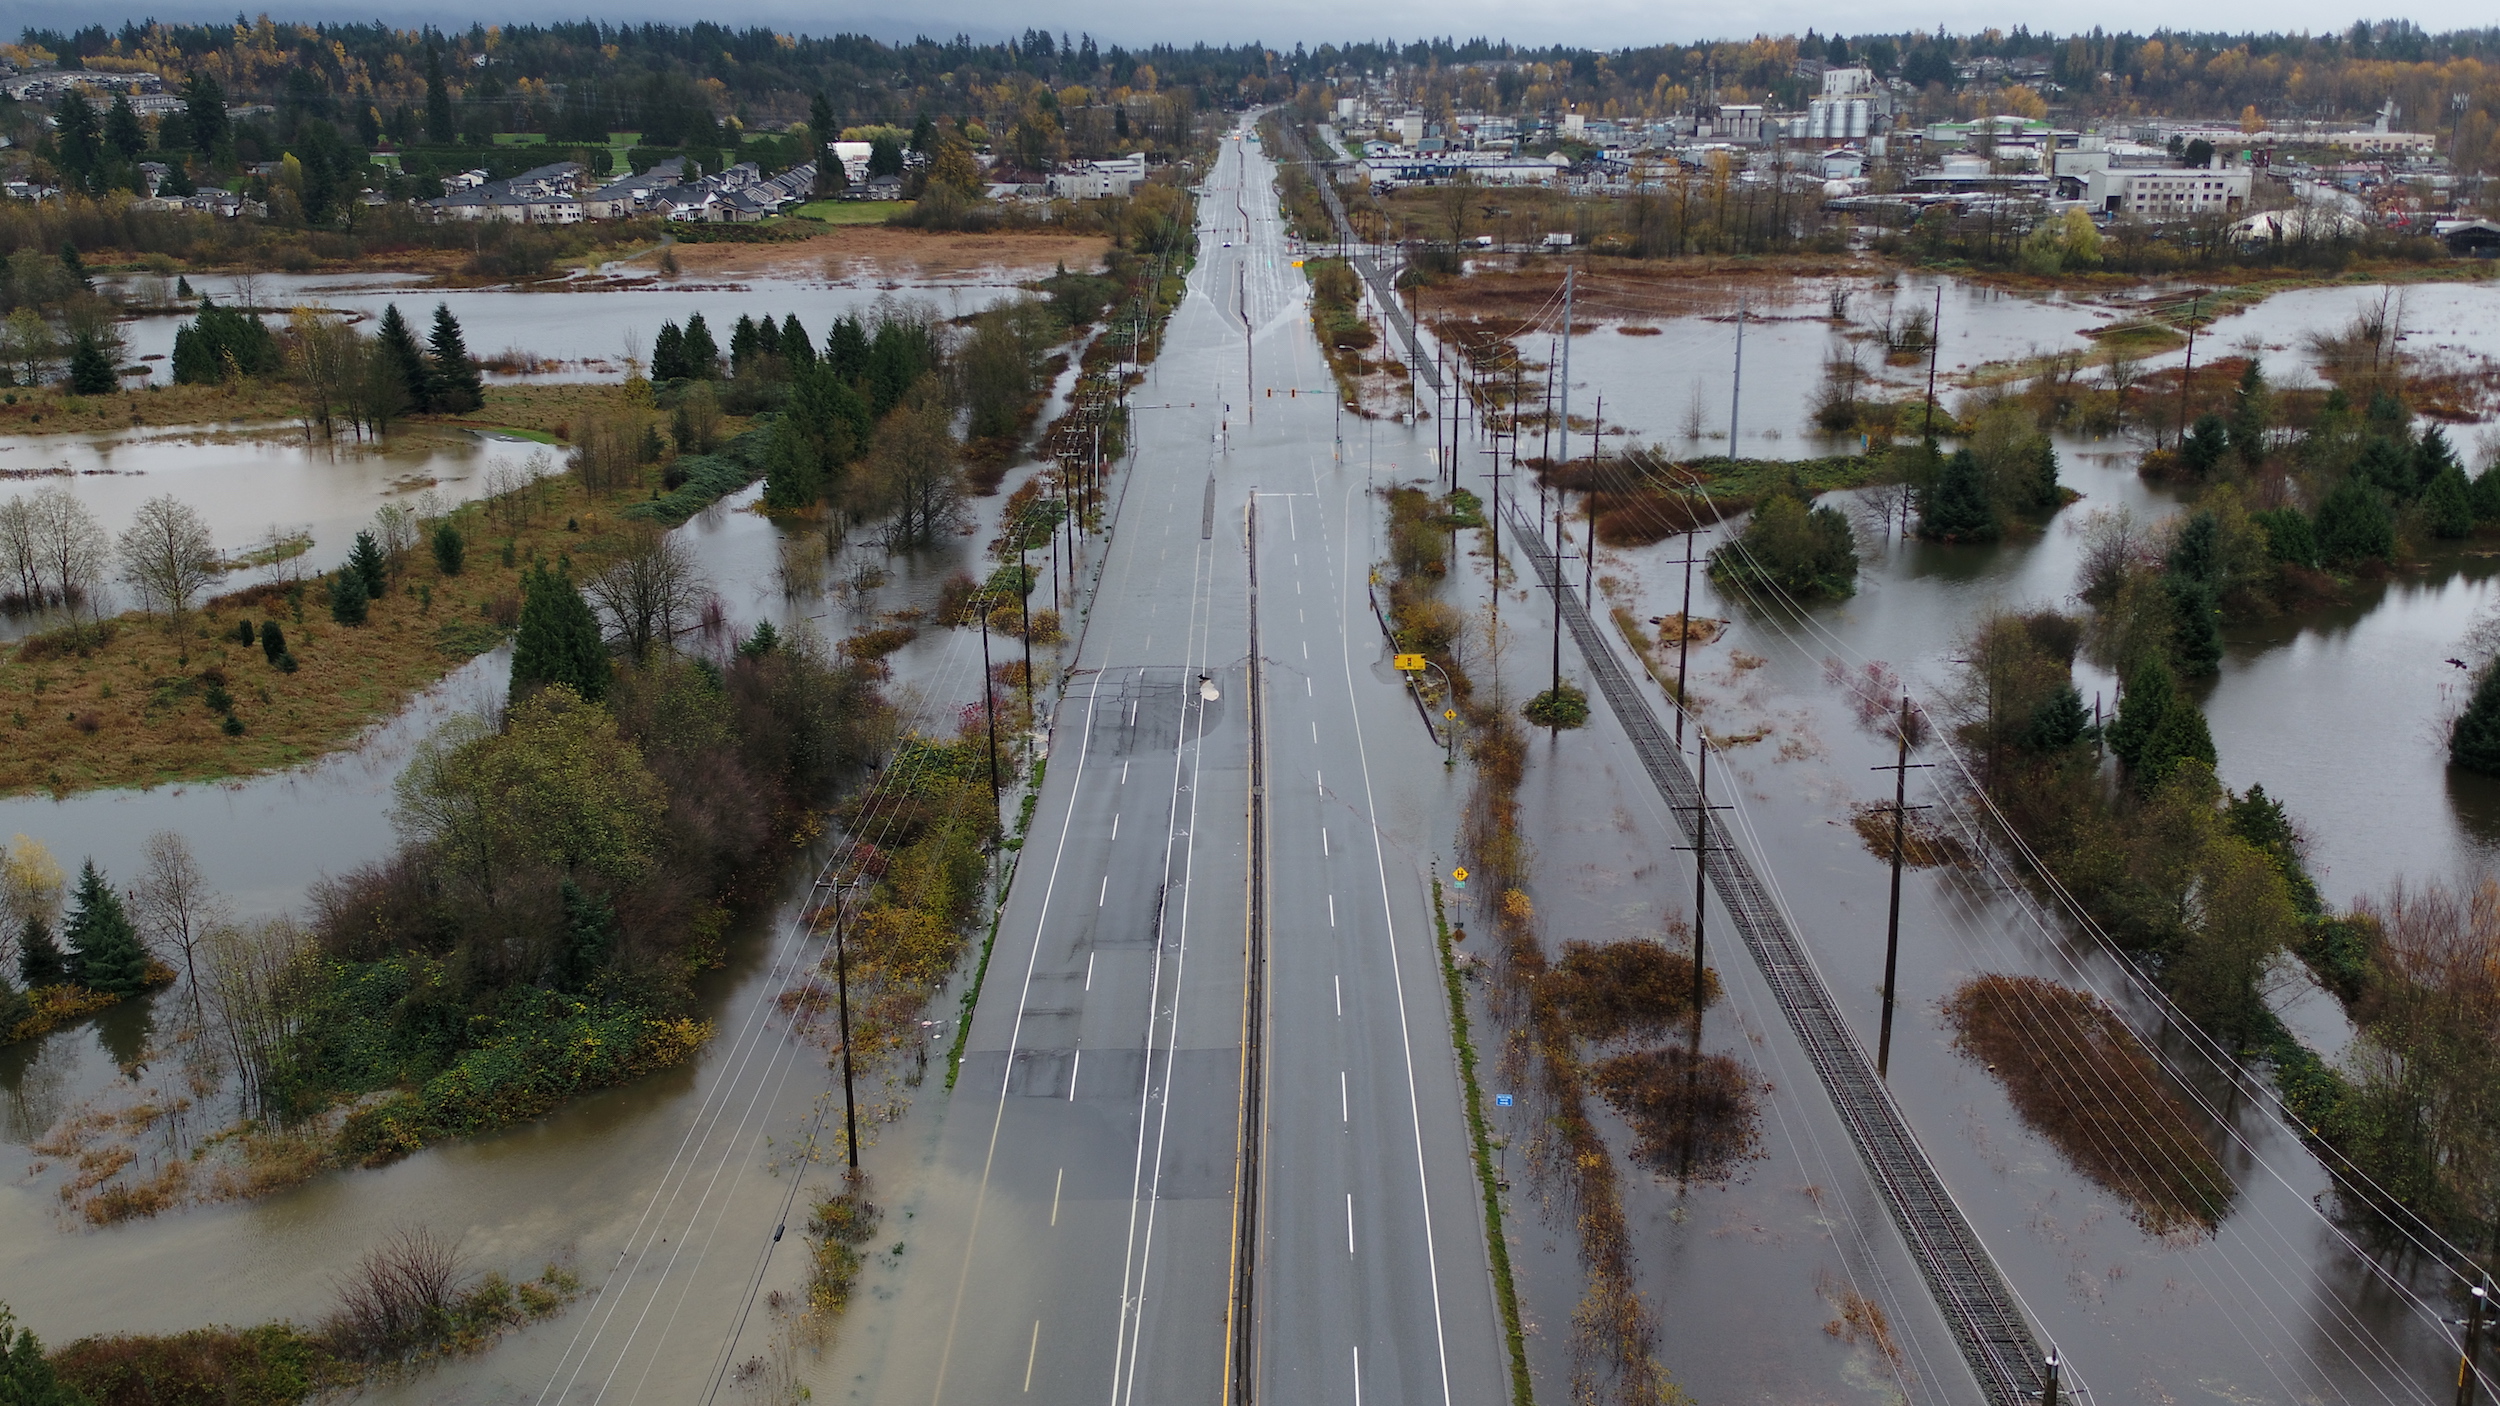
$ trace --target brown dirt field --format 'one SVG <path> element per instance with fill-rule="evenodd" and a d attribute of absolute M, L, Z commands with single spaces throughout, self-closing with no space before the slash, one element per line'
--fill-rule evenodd
<path fill-rule="evenodd" d="M 882 278 L 957 279 L 998 269 L 1041 276 L 1063 261 L 1070 269 L 1098 267 L 1110 245 L 1105 237 L 1048 234 L 931 232 L 875 225 L 845 226 L 809 240 L 764 244 L 679 244 L 675 250 L 684 277 L 706 279 L 752 276 L 815 274 L 835 279 Z"/>

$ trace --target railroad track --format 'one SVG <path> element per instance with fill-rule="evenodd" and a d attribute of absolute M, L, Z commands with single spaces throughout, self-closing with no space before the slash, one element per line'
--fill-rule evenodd
<path fill-rule="evenodd" d="M 1996 1406 L 2027 1406 L 2040 1398 L 2044 1384 L 2041 1348 L 1999 1270 L 1938 1177 L 1928 1157 L 1848 1027 L 1780 909 L 1743 853 L 1721 841 L 1703 856 L 1712 884 L 1807 1054 L 1984 1394 Z M 1559 572 L 1553 551 L 1540 540 L 1540 525 L 1506 500 L 1503 507 L 1546 589 L 1560 591 L 1562 616 L 1587 666 L 1653 782 L 1694 845 L 1700 797 L 1691 770 L 1652 705 Z"/>

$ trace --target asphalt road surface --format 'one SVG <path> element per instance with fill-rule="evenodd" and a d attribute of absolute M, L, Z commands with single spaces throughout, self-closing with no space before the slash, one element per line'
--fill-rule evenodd
<path fill-rule="evenodd" d="M 1200 201 L 1200 258 L 1150 381 L 1132 399 L 1138 454 L 1115 483 L 1118 519 L 1071 681 L 1050 728 L 1050 764 L 950 1104 L 893 1317 L 911 1339 L 886 1341 L 843 1395 L 881 1402 L 1223 1403 L 1234 1334 L 1253 1356 L 1255 1399 L 1280 1402 L 1499 1403 L 1508 1383 L 1433 939 L 1426 869 L 1450 783 L 1393 671 L 1365 595 L 1375 514 L 1362 455 L 1340 452 L 1342 422 L 1309 326 L 1304 280 L 1275 204 L 1272 166 L 1244 127 L 1226 141 Z M 1250 679 L 1253 535 L 1265 709 L 1264 1023 L 1246 1029 L 1252 862 Z M 1263 1060 L 1255 1203 L 1238 1205 L 1245 1072 Z M 1256 1215 L 1251 1311 L 1234 1321 L 1236 1215 Z"/>

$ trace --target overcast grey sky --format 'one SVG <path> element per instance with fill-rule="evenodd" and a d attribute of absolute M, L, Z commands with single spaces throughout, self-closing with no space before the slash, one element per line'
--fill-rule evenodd
<path fill-rule="evenodd" d="M 381 19 L 394 24 L 452 26 L 591 16 L 614 21 L 709 19 L 820 35 L 848 31 L 893 38 L 966 31 L 986 40 L 1040 25 L 1126 44 L 1261 41 L 1277 47 L 1358 37 L 1485 36 L 1530 44 L 1569 43 L 1607 48 L 1840 28 L 1850 34 L 1943 26 L 1959 33 L 2024 24 L 2067 31 L 2100 27 L 2143 31 L 2185 22 L 2199 29 L 2342 30 L 2358 17 L 2405 17 L 2432 31 L 2492 24 L 2492 7 L 2460 0 L 2423 0 L 2395 13 L 2357 10 L 2344 0 L 2240 0 L 2187 8 L 2160 0 L 2114 0 L 2084 8 L 2049 9 L 1981 0 L 1881 0 L 1835 7 L 1803 0 L 1763 0 L 1747 6 L 1665 6 L 1633 0 L 1590 0 L 1525 8 L 1508 0 L 1378 0 L 1358 8 L 1331 0 L 1274 0 L 1256 5 L 1182 0 L 928 0 L 924 5 L 887 0 L 829 5 L 783 0 L 733 0 L 693 8 L 666 0 L 459 0 L 419 6 L 400 0 L 361 5 L 332 0 L 221 5 L 210 0 L 179 0 L 130 10 L 127 15 L 191 19 L 223 18 L 241 9 L 288 19 Z M 118 23 L 123 16 L 93 5 L 34 0 L 0 7 L 0 27 Z"/>

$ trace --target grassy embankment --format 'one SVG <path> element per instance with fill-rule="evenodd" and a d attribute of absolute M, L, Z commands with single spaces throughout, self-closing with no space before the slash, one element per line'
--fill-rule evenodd
<path fill-rule="evenodd" d="M 177 618 L 132 613 L 32 637 L 0 658 L 0 709 L 13 743 L 0 757 L 0 793 L 54 792 L 215 779 L 277 770 L 338 749 L 464 661 L 499 644 L 518 617 L 522 575 L 533 559 L 569 560 L 578 579 L 667 513 L 638 487 L 592 494 L 566 475 L 494 500 L 461 507 L 450 518 L 471 544 L 461 573 L 445 576 L 424 546 L 402 554 L 389 589 L 361 627 L 331 621 L 323 581 L 244 587 Z M 531 387 L 492 391 L 484 416 L 560 430 L 567 415 L 619 404 L 624 391 L 614 387 Z M 284 673 L 257 646 L 237 642 L 242 621 L 280 623 L 298 669 Z M 243 731 L 228 735 L 219 698 L 227 700 Z M 708 461 L 736 463 L 729 448 Z"/>
<path fill-rule="evenodd" d="M 112 1334 L 77 1339 L 44 1355 L 53 1376 L 91 1406 L 286 1406 L 404 1376 L 441 1360 L 474 1355 L 493 1345 L 507 1331 L 549 1318 L 578 1296 L 579 1278 L 554 1263 L 536 1278 L 516 1282 L 498 1271 L 469 1277 L 455 1245 L 419 1230 L 396 1233 L 338 1280 L 340 1305 L 315 1326 L 279 1320 L 247 1328 L 219 1326 L 168 1334 Z"/>

